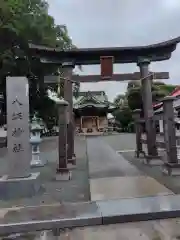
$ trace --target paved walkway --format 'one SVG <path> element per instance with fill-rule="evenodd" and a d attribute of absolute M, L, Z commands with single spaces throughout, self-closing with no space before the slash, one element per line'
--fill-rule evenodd
<path fill-rule="evenodd" d="M 121 155 L 116 153 L 102 138 L 95 137 L 91 137 L 87 139 L 87 150 L 89 165 L 90 187 L 91 196 L 91 200 L 104 200 L 120 198 L 137 197 L 172 194 L 172 192 L 152 178 L 147 176 L 142 172 L 138 170 L 135 166 L 130 163 Z"/>
<path fill-rule="evenodd" d="M 123 147 L 115 138 L 101 137 L 92 137 L 87 139 L 87 150 L 89 166 L 90 185 L 91 193 L 91 200 L 97 200 L 117 198 L 138 197 L 154 195 L 161 195 L 172 194 L 172 192 L 152 178 L 147 176 L 146 174 L 137 169 L 134 165 L 129 162 L 121 155 L 117 154 L 115 150 L 110 146 L 113 146 L 113 140 L 115 143 L 114 147 L 118 150 L 123 149 Z M 62 234 L 61 239 L 79 240 L 88 239 L 86 240 L 97 239 L 102 240 L 111 239 L 113 240 L 118 239 L 124 239 L 131 240 L 129 239 L 148 240 L 173 239 L 179 239 L 180 233 L 179 223 L 180 225 L 180 219 L 169 219 L 167 220 L 162 220 L 143 222 L 119 224 L 114 225 L 90 227 L 78 228 L 71 231 L 66 231 Z M 125 149 L 133 149 L 133 144 L 129 144 Z M 109 139 L 110 145 L 108 142 Z"/>
<path fill-rule="evenodd" d="M 126 160 L 121 155 L 117 154 L 116 153 L 104 140 L 103 142 L 103 138 L 91 137 L 87 139 L 87 149 L 89 165 L 89 173 L 91 178 L 99 178 L 104 177 L 102 178 L 109 177 L 124 176 L 128 175 L 129 176 L 135 176 L 143 174 L 135 167 Z"/>
<path fill-rule="evenodd" d="M 172 191 L 177 194 L 180 194 L 180 176 L 169 176 L 162 174 L 161 167 L 162 166 L 158 166 L 152 165 L 154 166 L 149 166 L 144 164 L 138 159 L 134 157 L 134 150 L 136 146 L 135 143 L 135 134 L 127 133 L 120 133 L 120 134 L 112 136 L 107 136 L 100 139 L 104 141 L 109 145 L 116 151 L 122 151 L 122 153 L 123 157 L 127 160 L 142 172 L 143 172 L 143 174 L 155 179 L 160 183 L 165 186 Z M 157 139 L 159 138 L 160 141 L 161 136 L 158 136 Z M 161 154 L 163 154 L 162 151 Z"/>
<path fill-rule="evenodd" d="M 0 207 L 12 205 L 21 206 L 44 204 L 56 204 L 62 201 L 87 201 L 89 198 L 89 188 L 87 176 L 87 170 L 86 153 L 88 154 L 90 186 L 92 200 L 110 199 L 121 198 L 172 194 L 172 192 L 152 178 L 147 176 L 143 171 L 137 169 L 132 162 L 128 162 L 123 156 L 116 153 L 116 150 L 127 149 L 133 149 L 133 140 L 130 135 L 124 137 L 122 136 L 100 137 L 91 137 L 87 138 L 87 150 L 86 147 L 86 141 L 82 138 L 76 138 L 77 168 L 73 173 L 73 180 L 66 183 L 55 183 L 52 179 L 57 158 L 57 142 L 55 141 L 49 143 L 48 141 L 41 147 L 45 155 L 48 159 L 50 165 L 42 169 L 42 178 L 44 185 L 46 191 L 41 195 L 31 199 L 23 199 L 19 201 L 13 201 L 9 203 L 0 202 Z M 58 239 L 64 240 L 66 239 L 73 240 L 81 240 L 85 239 L 89 240 L 94 239 L 104 240 L 127 239 L 149 240 L 170 239 L 180 239 L 180 219 L 171 219 L 167 220 L 162 220 L 143 222 L 120 224 L 104 226 L 88 227 L 74 229 L 65 231 Z M 23 239 L 40 239 L 37 235 L 35 237 L 27 236 Z M 1 209 L 1 214 L 4 214 L 5 209 Z M 4 160 L 4 158 L 0 155 L 0 159 Z M 128 143 L 128 138 L 130 139 L 129 144 Z M 48 209 L 45 209 L 47 214 Z M 57 208 L 55 213 L 58 213 Z M 63 208 L 62 215 L 64 212 Z"/>

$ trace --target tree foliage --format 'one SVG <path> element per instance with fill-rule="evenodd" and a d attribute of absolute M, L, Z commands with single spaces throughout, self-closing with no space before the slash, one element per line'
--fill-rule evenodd
<path fill-rule="evenodd" d="M 123 94 L 119 94 L 115 97 L 114 102 L 114 104 L 118 107 L 119 107 L 123 106 L 126 99 L 126 96 Z"/>
<path fill-rule="evenodd" d="M 56 115 L 53 102 L 47 98 L 46 87 L 43 82 L 44 75 L 52 74 L 57 70 L 56 66 L 49 65 L 45 66 L 38 61 L 38 59 L 32 59 L 28 50 L 28 43 L 30 42 L 39 45 L 43 45 L 51 47 L 57 47 L 61 49 L 69 49 L 74 47 L 70 38 L 69 38 L 66 26 L 62 25 L 56 25 L 53 17 L 48 14 L 48 3 L 44 0 L 1 0 L 0 7 L 0 89 L 6 96 L 5 87 L 5 80 L 7 75 L 28 75 L 30 86 L 30 107 L 31 113 L 37 111 L 42 118 L 47 122 L 47 111 L 50 118 L 50 115 L 53 119 Z M 76 94 L 78 93 L 79 86 L 74 87 Z"/>
<path fill-rule="evenodd" d="M 121 108 L 117 109 L 114 113 L 115 120 L 120 123 L 120 128 L 121 126 L 122 131 L 128 131 L 128 127 L 133 120 L 132 117 L 132 112 L 128 106 L 122 106 Z"/>
<path fill-rule="evenodd" d="M 133 128 L 133 122 L 132 111 L 136 109 L 142 109 L 142 113 L 144 112 L 143 111 L 142 90 L 140 81 L 130 81 L 128 84 L 126 93 L 124 95 L 120 94 L 115 97 L 114 102 L 118 108 L 114 113 L 114 114 L 116 121 L 120 123 L 122 130 L 127 131 L 130 127 Z M 156 82 L 152 82 L 152 98 L 153 102 L 157 102 L 161 100 L 163 98 L 171 93 L 176 87 L 177 86 L 172 85 L 168 85 L 162 82 L 154 81 Z"/>
<path fill-rule="evenodd" d="M 128 104 L 131 110 L 138 109 L 142 109 L 142 90 L 140 82 L 136 83 L 133 82 L 135 81 L 133 81 L 128 84 L 127 91 L 126 95 L 128 100 Z M 163 98 L 171 93 L 176 87 L 177 86 L 171 85 L 166 85 L 165 83 L 161 82 L 152 82 L 152 99 L 154 103 L 155 103 L 159 101 Z"/>

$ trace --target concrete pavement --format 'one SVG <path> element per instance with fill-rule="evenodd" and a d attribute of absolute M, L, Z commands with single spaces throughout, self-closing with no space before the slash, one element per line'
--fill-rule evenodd
<path fill-rule="evenodd" d="M 126 160 L 120 155 L 115 152 L 111 146 L 104 141 L 103 137 L 101 138 L 94 137 L 91 137 L 87 138 L 87 149 L 89 168 L 89 172 L 90 178 L 99 178 L 122 176 L 128 175 L 129 176 L 135 176 L 143 174 L 135 167 Z"/>
<path fill-rule="evenodd" d="M 160 195 L 173 194 L 171 191 L 139 169 L 133 164 L 133 160 L 130 162 L 125 159 L 122 155 L 118 155 L 115 151 L 122 150 L 130 150 L 135 149 L 135 145 L 133 142 L 133 135 L 129 134 L 122 134 L 117 136 L 99 137 L 94 138 L 92 137 L 87 139 L 87 148 L 89 167 L 90 184 L 91 194 L 91 199 L 97 200 L 117 198 L 138 197 L 154 195 Z M 106 240 L 117 240 L 115 239 L 129 240 L 133 239 L 142 240 L 179 239 L 180 233 L 180 219 L 169 219 L 163 220 L 120 224 L 104 226 L 88 227 L 73 229 L 75 230 L 65 231 L 61 236 L 62 240 L 68 239 L 71 240 L 82 240 L 84 239 L 89 240 L 93 239 Z"/>
<path fill-rule="evenodd" d="M 154 179 L 148 176 L 139 170 L 132 164 L 127 161 L 121 154 L 116 153 L 116 151 L 104 141 L 103 137 L 88 137 L 87 140 L 87 150 L 89 167 L 90 185 L 90 190 L 91 200 L 104 200 L 134 197 L 144 197 L 156 195 L 163 195 L 174 194 L 168 189 L 162 185 Z"/>
<path fill-rule="evenodd" d="M 122 198 L 151 196 L 152 195 L 171 195 L 172 192 L 154 179 L 141 169 L 137 168 L 133 161 L 127 161 L 126 157 L 117 154 L 116 151 L 121 150 L 135 149 L 134 134 L 121 134 L 117 135 L 100 137 L 88 137 L 87 141 L 82 137 L 76 138 L 76 144 L 75 146 L 77 158 L 77 168 L 73 173 L 73 180 L 69 182 L 56 184 L 52 179 L 54 169 L 57 158 L 57 139 L 50 141 L 45 141 L 41 149 L 46 157 L 49 159 L 49 165 L 42 169 L 42 179 L 46 191 L 41 195 L 31 199 L 22 199 L 18 201 L 12 201 L 8 203 L 0 202 L 0 206 L 22 206 L 44 204 L 56 204 L 62 201 L 70 202 L 85 201 L 89 200 L 89 183 L 90 181 L 91 195 L 91 199 L 96 200 L 102 200 Z M 167 220 L 162 220 L 134 223 L 118 224 L 105 226 L 87 227 L 83 227 L 71 230 L 65 230 L 57 239 L 64 240 L 66 239 L 73 240 L 109 239 L 114 240 L 119 239 L 126 240 L 134 239 L 147 240 L 174 239 L 179 239 L 180 233 L 180 219 L 169 219 Z M 43 239 L 36 234 L 31 239 Z M 6 212 L 5 209 L 1 211 L 3 216 Z M 27 234 L 23 239 L 29 239 Z M 89 182 L 88 181 L 88 167 L 89 169 Z M 88 165 L 86 155 L 88 155 Z M 58 214 L 57 209 L 54 213 Z M 4 154 L 3 155 L 2 160 L 4 160 Z"/>
<path fill-rule="evenodd" d="M 170 220 L 165 220 L 153 221 L 133 223 L 118 224 L 106 226 L 87 227 L 75 229 L 71 231 L 65 231 L 58 240 L 93 240 L 91 239 L 106 240 L 134 240 L 178 240 L 180 237 L 180 219 L 172 219 Z"/>

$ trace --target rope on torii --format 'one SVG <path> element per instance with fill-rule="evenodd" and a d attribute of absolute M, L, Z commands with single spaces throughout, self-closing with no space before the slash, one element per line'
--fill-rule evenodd
<path fill-rule="evenodd" d="M 54 90 L 53 92 L 52 89 L 50 86 L 48 86 L 49 90 L 48 96 L 49 94 L 54 97 L 53 98 L 56 98 L 57 101 L 57 97 L 58 98 L 62 99 L 63 97 L 61 93 L 61 88 L 63 89 L 64 87 L 64 85 L 65 81 L 69 81 L 70 82 L 75 83 L 77 84 L 78 82 L 73 80 L 68 77 L 61 76 L 63 75 L 63 70 L 62 72 L 58 70 L 55 75 L 58 77 L 57 84 L 58 85 L 57 94 Z M 50 94 L 51 91 L 52 95 Z M 63 93 L 64 90 L 63 90 L 62 90 Z M 62 80 L 64 81 L 61 81 Z M 51 97 L 50 98 L 52 99 Z"/>
<path fill-rule="evenodd" d="M 155 76 L 155 73 L 154 72 L 150 72 L 147 76 L 144 77 L 139 79 L 139 80 L 143 80 L 148 78 L 152 76 L 152 80 L 154 80 Z"/>

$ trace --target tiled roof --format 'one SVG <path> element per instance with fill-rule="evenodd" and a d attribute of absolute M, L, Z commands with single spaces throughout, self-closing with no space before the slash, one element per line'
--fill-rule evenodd
<path fill-rule="evenodd" d="M 99 107 L 114 107 L 108 100 L 107 96 L 104 91 L 91 91 L 86 92 L 81 92 L 78 94 L 78 98 L 74 98 L 73 101 L 74 108 L 77 108 L 84 107 L 90 103 L 92 105 Z"/>
<path fill-rule="evenodd" d="M 89 104 L 96 107 L 103 108 L 108 107 L 109 109 L 113 109 L 115 108 L 114 104 L 110 103 L 108 100 L 107 96 L 104 91 L 94 91 L 90 92 L 91 91 L 87 92 L 81 92 L 79 93 L 77 98 L 73 97 L 73 108 L 78 109 L 76 108 L 81 108 L 85 107 Z M 57 101 L 58 97 L 57 98 L 57 93 L 53 92 L 50 90 L 48 90 L 48 95 L 53 101 Z"/>
<path fill-rule="evenodd" d="M 174 89 L 174 91 L 168 96 L 176 97 L 180 96 L 180 86 L 179 86 Z M 157 109 L 158 107 L 158 110 L 161 106 L 162 108 L 163 103 L 162 102 L 158 102 L 160 103 L 153 104 L 153 107 Z"/>
<path fill-rule="evenodd" d="M 180 86 L 176 87 L 175 89 L 171 94 L 171 96 L 175 97 L 180 96 Z"/>
<path fill-rule="evenodd" d="M 173 106 L 175 109 L 180 108 L 180 95 L 179 97 L 177 96 L 175 100 L 173 102 Z M 163 106 L 161 107 L 155 111 L 153 112 L 156 114 L 163 112 Z"/>

